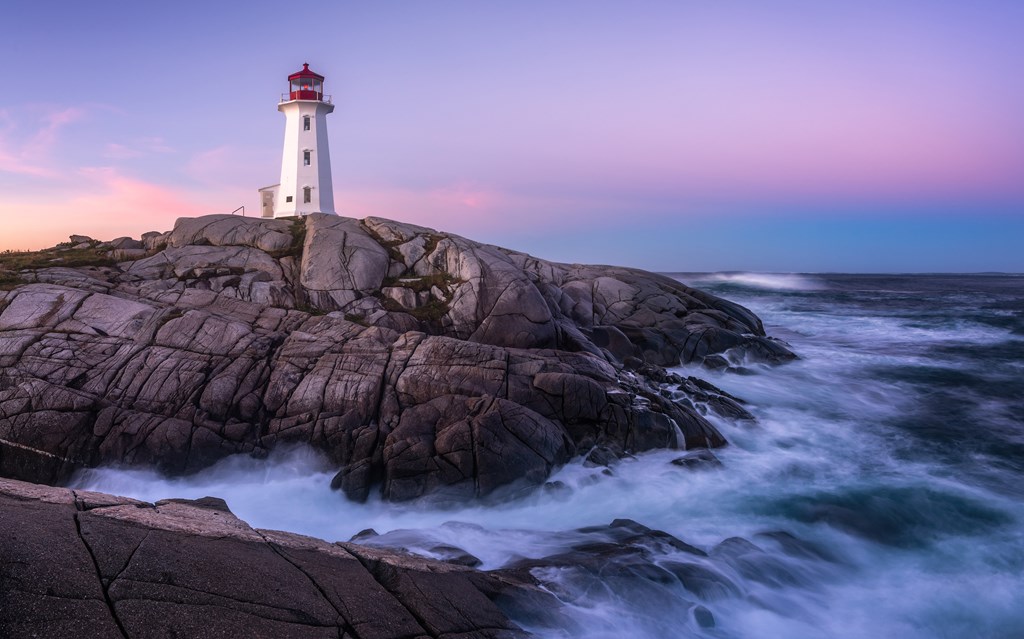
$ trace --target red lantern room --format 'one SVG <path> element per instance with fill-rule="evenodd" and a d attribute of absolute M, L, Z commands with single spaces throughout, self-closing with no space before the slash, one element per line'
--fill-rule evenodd
<path fill-rule="evenodd" d="M 289 100 L 323 100 L 323 85 L 324 77 L 310 70 L 308 63 L 303 63 L 303 69 L 288 76 L 290 87 Z"/>

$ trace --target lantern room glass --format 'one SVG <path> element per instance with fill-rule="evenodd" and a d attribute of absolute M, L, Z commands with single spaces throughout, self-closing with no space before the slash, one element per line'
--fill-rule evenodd
<path fill-rule="evenodd" d="M 318 100 L 322 98 L 322 80 L 314 78 L 298 78 L 290 81 L 290 88 L 292 99 L 313 99 Z"/>

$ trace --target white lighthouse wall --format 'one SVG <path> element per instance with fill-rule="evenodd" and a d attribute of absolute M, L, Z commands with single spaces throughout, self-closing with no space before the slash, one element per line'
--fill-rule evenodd
<path fill-rule="evenodd" d="M 318 101 L 293 100 L 279 104 L 279 109 L 286 117 L 280 185 L 277 195 L 277 203 L 274 213 L 275 217 L 302 215 L 319 212 L 335 213 L 326 119 L 326 114 L 333 112 L 333 105 Z M 304 187 L 311 187 L 311 202 L 304 202 Z M 304 116 L 309 116 L 311 123 L 309 132 L 303 129 Z M 304 165 L 304 151 L 311 151 L 310 165 Z"/>
<path fill-rule="evenodd" d="M 318 211 L 324 213 L 335 213 L 333 189 L 333 182 L 329 150 L 328 133 L 326 122 L 326 115 L 334 110 L 331 104 L 330 109 L 326 110 L 319 108 L 311 124 L 313 131 L 316 135 L 316 151 L 314 152 L 313 163 L 316 167 L 318 176 L 317 185 L 313 192 L 313 203 L 319 202 Z"/>

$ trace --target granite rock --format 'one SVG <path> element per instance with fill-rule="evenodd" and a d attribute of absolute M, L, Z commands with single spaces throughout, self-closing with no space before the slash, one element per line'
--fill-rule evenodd
<path fill-rule="evenodd" d="M 268 220 L 223 215 L 179 219 L 170 233 L 146 233 L 141 248 L 110 248 L 110 261 L 78 267 L 41 265 L 18 273 L 23 283 L 0 291 L 0 475 L 46 483 L 58 482 L 76 468 L 113 463 L 153 467 L 171 474 L 194 472 L 232 453 L 262 455 L 284 443 L 304 443 L 325 452 L 339 470 L 334 485 L 356 500 L 377 492 L 390 499 L 412 499 L 435 491 L 482 498 L 506 487 L 541 485 L 558 465 L 598 447 L 617 456 L 658 448 L 720 447 L 726 440 L 701 413 L 705 404 L 726 417 L 751 417 L 735 400 L 687 382 L 686 388 L 700 395 L 700 403 L 673 400 L 663 368 L 722 356 L 775 363 L 794 358 L 784 345 L 766 336 L 759 319 L 748 310 L 663 276 L 628 268 L 559 264 L 426 228 L 377 218 L 361 220 L 317 214 L 303 218 Z M 143 251 L 145 258 L 116 262 L 112 255 Z M 137 246 L 120 237 L 118 246 Z"/>

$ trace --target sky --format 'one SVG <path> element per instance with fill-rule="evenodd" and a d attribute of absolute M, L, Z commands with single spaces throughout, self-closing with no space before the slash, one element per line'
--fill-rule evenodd
<path fill-rule="evenodd" d="M 619 264 L 664 271 L 1024 272 L 1024 3 L 1017 0 L 921 0 L 575 1 L 493 0 L 241 2 L 179 0 L 172 3 L 54 0 L 4 4 L 0 37 L 0 249 L 39 249 L 80 233 L 103 239 L 171 228 L 177 217 L 258 209 L 257 188 L 278 182 L 284 119 L 275 107 L 289 75 L 306 62 L 325 77 L 337 109 L 328 118 L 336 207 L 342 215 L 384 217 L 421 224 L 558 261 Z"/>

